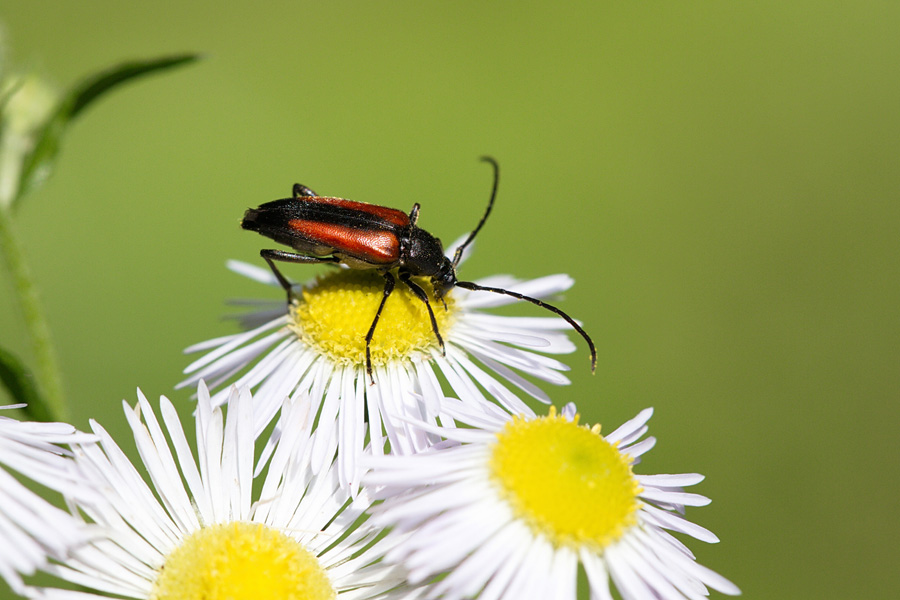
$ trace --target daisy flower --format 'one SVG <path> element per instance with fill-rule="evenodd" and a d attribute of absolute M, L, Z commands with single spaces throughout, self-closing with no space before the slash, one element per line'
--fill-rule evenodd
<path fill-rule="evenodd" d="M 207 390 L 201 383 L 196 414 L 197 453 L 194 457 L 174 408 L 165 397 L 159 401 L 164 430 L 142 393 L 135 408 L 124 406 L 142 464 L 134 465 L 100 425 L 91 422 L 99 444 L 75 446 L 75 459 L 85 481 L 103 490 L 103 496 L 87 502 L 75 500 L 72 507 L 100 530 L 89 543 L 48 567 L 47 572 L 89 591 L 81 593 L 55 588 L 28 588 L 29 597 L 55 599 L 120 597 L 161 600 L 205 598 L 238 600 L 261 598 L 345 599 L 414 598 L 416 593 L 397 589 L 405 581 L 399 568 L 378 562 L 390 544 L 376 538 L 379 532 L 362 518 L 370 503 L 363 497 L 352 499 L 340 489 L 333 466 L 334 447 L 318 475 L 310 471 L 311 421 L 306 405 L 288 400 L 283 407 L 283 422 L 291 431 L 276 445 L 263 480 L 254 482 L 254 438 L 251 419 L 252 400 L 248 391 L 230 393 L 226 410 L 212 406 Z"/>
<path fill-rule="evenodd" d="M 46 566 L 48 557 L 59 558 L 65 557 L 71 549 L 85 544 L 89 533 L 72 521 L 68 514 L 28 489 L 4 468 L 0 467 L 0 567 L 0 575 L 14 591 L 20 592 L 24 589 L 21 575 L 31 575 L 39 568 Z M 91 441 L 94 437 L 77 431 L 73 426 L 62 423 L 23 422 L 0 415 L 0 464 L 44 485 L 51 484 L 58 488 L 63 487 L 71 495 L 84 494 L 75 485 L 75 470 L 66 450 L 59 445 Z M 0 409 L 20 408 L 25 405 L 8 405 Z"/>
<path fill-rule="evenodd" d="M 706 585 L 730 595 L 740 591 L 729 581 L 696 563 L 689 549 L 665 530 L 682 533 L 707 542 L 719 541 L 712 533 L 680 516 L 686 506 L 703 506 L 709 499 L 680 489 L 703 480 L 699 474 L 637 475 L 631 469 L 656 440 L 644 437 L 652 410 L 647 409 L 605 437 L 598 426 L 580 426 L 571 404 L 559 415 L 552 407 L 547 417 L 512 417 L 496 411 L 480 414 L 448 399 L 447 410 L 458 420 L 474 426 L 441 432 L 449 440 L 418 455 L 367 457 L 371 470 L 362 480 L 383 503 L 373 508 L 373 521 L 393 528 L 386 538 L 397 543 L 386 559 L 404 563 L 414 583 L 436 579 L 431 596 L 453 599 L 477 597 L 481 600 L 532 598 L 575 599 L 579 562 L 586 572 L 592 598 L 611 599 L 610 578 L 624 600 L 697 598 L 708 594 Z M 423 423 L 419 426 L 437 431 L 435 427 Z"/>
<path fill-rule="evenodd" d="M 482 310 L 516 302 L 516 298 L 455 288 L 445 295 L 446 312 L 427 281 L 418 281 L 429 294 L 439 329 L 444 337 L 446 354 L 442 356 L 424 304 L 405 285 L 398 285 L 386 303 L 371 343 L 374 385 L 370 385 L 365 367 L 365 337 L 383 295 L 384 278 L 373 270 L 336 269 L 302 286 L 289 307 L 283 302 L 270 303 L 260 311 L 241 317 L 246 331 L 194 345 L 185 351 L 206 353 L 184 370 L 190 376 L 179 386 L 190 386 L 203 379 L 216 389 L 230 382 L 255 389 L 255 429 L 258 435 L 272 419 L 285 396 L 308 398 L 324 439 L 338 436 L 340 477 L 350 483 L 356 476 L 356 459 L 365 447 L 367 425 L 373 451 L 381 452 L 388 440 L 393 453 L 410 454 L 427 447 L 439 438 L 411 427 L 403 418 L 413 417 L 451 427 L 453 422 L 442 415 L 441 403 L 445 393 L 439 374 L 447 382 L 449 393 L 476 405 L 498 404 L 511 413 L 530 415 L 534 413 L 509 387 L 548 404 L 547 394 L 516 371 L 556 385 L 568 384 L 566 365 L 549 356 L 573 352 L 576 348 L 566 335 L 569 325 L 558 317 L 508 317 L 489 314 Z M 567 290 L 574 282 L 568 275 L 554 275 L 525 282 L 504 275 L 481 280 L 477 284 L 503 288 L 542 299 Z M 264 284 L 280 287 L 269 270 L 233 261 L 228 264 L 232 270 Z M 223 402 L 228 392 L 223 388 L 213 396 L 214 405 Z"/>

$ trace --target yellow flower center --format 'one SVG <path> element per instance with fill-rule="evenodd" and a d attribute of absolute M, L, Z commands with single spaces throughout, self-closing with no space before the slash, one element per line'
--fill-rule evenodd
<path fill-rule="evenodd" d="M 232 522 L 200 529 L 187 537 L 181 545 L 168 556 L 149 596 L 150 600 L 255 600 L 261 598 L 276 600 L 333 600 L 337 595 L 326 573 L 316 558 L 300 544 L 278 531 L 261 524 L 245 522 Z"/>
<path fill-rule="evenodd" d="M 307 344 L 315 348 L 335 362 L 342 364 L 365 365 L 365 338 L 383 297 L 384 278 L 375 270 L 342 270 L 319 278 L 312 284 L 303 288 L 301 297 L 291 303 L 289 327 Z M 398 281 L 383 309 L 370 345 L 372 364 L 377 366 L 396 360 L 407 359 L 415 353 L 424 353 L 437 344 L 426 306 L 404 283 Z M 430 281 L 416 278 L 416 282 L 427 292 L 439 329 L 444 339 L 452 324 L 454 303 L 449 294 L 445 295 L 447 311 L 441 301 L 435 299 Z"/>
<path fill-rule="evenodd" d="M 528 420 L 517 417 L 510 421 L 500 433 L 492 452 L 490 467 L 494 480 L 518 517 L 525 520 L 533 530 L 542 534 L 558 546 L 590 547 L 601 550 L 621 537 L 625 531 L 636 523 L 640 487 L 631 470 L 631 460 L 601 436 L 599 424 L 591 429 L 557 415 L 552 407 L 548 416 Z"/>

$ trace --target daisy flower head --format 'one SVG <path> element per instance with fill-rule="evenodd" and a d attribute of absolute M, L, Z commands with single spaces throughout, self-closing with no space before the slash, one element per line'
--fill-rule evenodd
<path fill-rule="evenodd" d="M 54 506 L 21 483 L 7 469 L 14 470 L 31 480 L 46 486 L 63 487 L 69 495 L 82 495 L 88 493 L 78 488 L 74 464 L 63 444 L 91 442 L 94 437 L 77 431 L 73 426 L 63 423 L 24 422 L 0 415 L 0 578 L 4 579 L 14 591 L 20 592 L 24 589 L 21 575 L 30 575 L 47 564 L 48 558 L 61 558 L 67 556 L 70 550 L 84 544 L 90 534 L 73 521 L 66 512 Z M 20 408 L 25 405 L 8 405 L 0 409 Z"/>
<path fill-rule="evenodd" d="M 282 301 L 268 304 L 259 311 L 241 317 L 245 331 L 194 345 L 185 351 L 206 353 L 184 370 L 190 376 L 179 385 L 188 387 L 203 379 L 216 389 L 213 404 L 220 404 L 227 396 L 226 383 L 254 389 L 256 431 L 261 434 L 286 396 L 308 398 L 322 431 L 339 438 L 341 479 L 354 483 L 357 458 L 366 444 L 367 430 L 373 451 L 380 453 L 388 440 L 393 453 L 410 454 L 422 450 L 439 438 L 408 425 L 407 417 L 453 426 L 440 407 L 445 395 L 455 395 L 475 405 L 499 405 L 513 414 L 534 414 L 512 389 L 548 404 L 548 395 L 519 372 L 552 384 L 565 385 L 568 366 L 551 356 L 574 352 L 575 346 L 566 334 L 571 325 L 557 317 L 512 317 L 493 315 L 482 310 L 519 301 L 514 297 L 454 287 L 437 300 L 429 280 L 418 278 L 416 282 L 430 300 L 436 325 L 443 338 L 443 353 L 435 335 L 427 306 L 410 286 L 398 283 L 384 304 L 370 344 L 373 386 L 366 372 L 366 336 L 385 294 L 385 277 L 374 269 L 335 269 L 294 290 L 289 307 Z M 499 275 L 476 283 L 538 298 L 546 298 L 567 290 L 574 282 L 568 275 L 554 275 L 526 281 Z M 229 268 L 258 282 L 277 287 L 279 281 L 266 269 L 232 261 Z M 446 254 L 451 257 L 462 238 Z"/>
<path fill-rule="evenodd" d="M 386 559 L 404 564 L 413 582 L 436 580 L 431 597 L 495 599 L 541 598 L 575 599 L 579 562 L 586 572 L 592 598 L 611 598 L 610 579 L 624 600 L 695 598 L 708 595 L 707 585 L 729 595 L 740 592 L 730 581 L 696 563 L 688 548 L 665 530 L 682 533 L 707 542 L 719 541 L 714 534 L 680 516 L 686 506 L 703 506 L 709 499 L 680 489 L 703 480 L 699 474 L 637 475 L 631 469 L 654 444 L 654 438 L 643 438 L 652 412 L 649 408 L 604 437 L 599 426 L 581 426 L 571 404 L 558 415 L 552 406 L 548 415 L 540 417 L 478 414 L 462 404 L 448 399 L 448 411 L 458 420 L 473 426 L 442 432 L 448 440 L 414 456 L 367 457 L 371 470 L 362 479 L 372 495 L 385 501 L 373 508 L 373 520 L 392 529 L 386 538 L 398 541 Z"/>
<path fill-rule="evenodd" d="M 260 481 L 254 479 L 255 441 L 251 421 L 252 401 L 249 392 L 233 390 L 224 408 L 212 406 L 206 388 L 201 383 L 195 417 L 197 448 L 195 457 L 173 405 L 163 397 L 160 401 L 161 423 L 141 392 L 136 407 L 124 407 L 142 463 L 134 465 L 101 425 L 91 422 L 99 443 L 74 447 L 75 459 L 84 480 L 104 493 L 91 501 L 70 500 L 72 507 L 99 531 L 88 543 L 46 568 L 54 576 L 88 590 L 77 598 L 120 597 L 157 600 L 278 598 L 313 600 L 336 599 L 414 598 L 418 592 L 402 590 L 404 578 L 400 569 L 379 561 L 389 546 L 363 516 L 370 503 L 362 496 L 352 499 L 340 487 L 333 467 L 334 445 L 326 466 L 313 475 L 309 465 L 314 437 L 306 405 L 286 400 L 282 422 L 292 430 L 278 442 Z M 72 599 L 76 592 L 59 588 L 28 588 L 29 598 Z"/>

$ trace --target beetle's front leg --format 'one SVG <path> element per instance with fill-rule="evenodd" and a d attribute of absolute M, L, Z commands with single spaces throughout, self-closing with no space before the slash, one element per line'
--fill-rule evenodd
<path fill-rule="evenodd" d="M 436 319 L 426 292 L 417 284 L 411 280 L 411 274 L 407 271 L 401 269 L 398 273 L 400 280 L 407 285 L 412 292 L 425 304 L 429 315 L 433 331 L 436 337 L 440 347 L 442 355 L 446 355 L 444 343 L 437 324 Z"/>
<path fill-rule="evenodd" d="M 264 249 L 260 251 L 261 257 L 265 259 L 279 283 L 283 287 L 287 294 L 287 301 L 290 305 L 291 297 L 292 285 L 289 280 L 285 277 L 276 266 L 274 261 L 310 264 L 337 263 L 340 261 L 335 257 L 316 257 L 274 249 Z"/>
<path fill-rule="evenodd" d="M 383 291 L 383 295 L 375 316 L 365 338 L 366 370 L 369 377 L 371 385 L 375 385 L 370 353 L 370 343 L 374 335 L 375 329 L 386 302 L 393 290 L 395 285 L 395 279 L 389 270 L 382 273 L 385 279 L 385 285 Z"/>

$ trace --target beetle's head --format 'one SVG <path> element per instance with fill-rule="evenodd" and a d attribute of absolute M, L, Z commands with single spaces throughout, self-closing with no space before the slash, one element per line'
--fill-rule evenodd
<path fill-rule="evenodd" d="M 444 295 L 457 284 L 457 279 L 454 265 L 449 258 L 444 257 L 438 272 L 432 276 L 432 284 L 436 299 L 442 299 Z"/>

